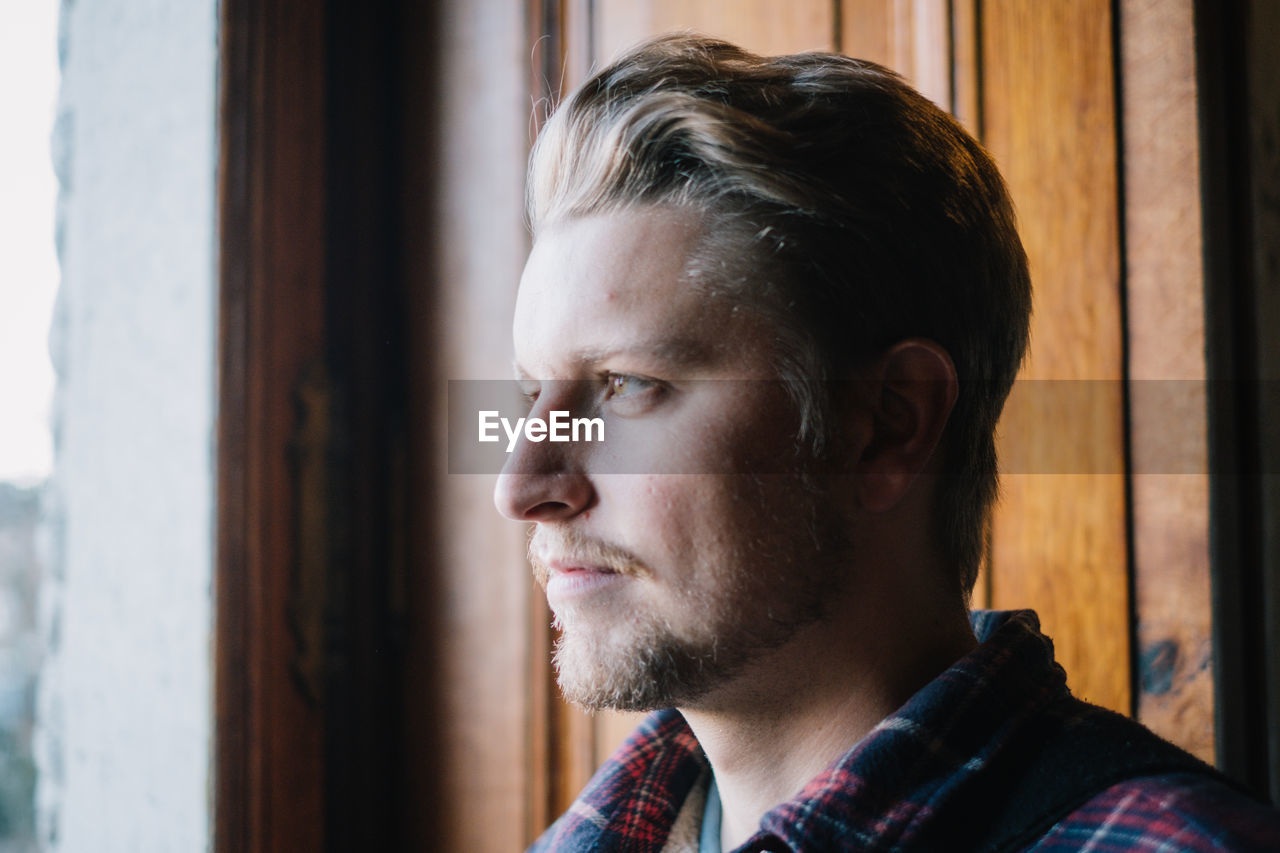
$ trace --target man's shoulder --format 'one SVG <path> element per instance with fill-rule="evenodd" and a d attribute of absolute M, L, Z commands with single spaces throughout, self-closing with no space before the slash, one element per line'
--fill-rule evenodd
<path fill-rule="evenodd" d="M 1002 811 L 1001 826 L 1022 830 L 1003 836 L 1015 844 L 996 844 L 994 849 L 1016 849 L 1047 853 L 1070 850 L 1119 851 L 1143 850 L 1212 851 L 1280 851 L 1280 811 L 1259 801 L 1215 769 L 1129 718 L 1067 696 L 1051 704 L 1025 731 L 1029 737 L 1004 754 L 1010 806 Z"/>
<path fill-rule="evenodd" d="M 986 717 L 991 735 L 975 755 L 979 768 L 967 774 L 968 764 L 958 769 L 947 797 L 940 801 L 921 837 L 934 843 L 963 836 L 967 842 L 953 849 L 996 850 L 1280 850 L 1280 812 L 1253 800 L 1213 768 L 1131 719 L 1074 698 L 1062 683 L 1053 682 L 1040 689 L 1045 673 L 1057 667 L 1047 646 L 1040 658 L 1032 640 L 1043 639 L 1032 614 L 976 614 L 975 629 L 993 635 L 994 648 L 1027 651 L 1025 665 L 994 668 L 980 694 L 992 701 Z"/>
<path fill-rule="evenodd" d="M 1100 851 L 1136 850 L 1221 851 L 1280 851 L 1280 812 L 1241 793 L 1212 776 L 1199 773 L 1174 773 L 1125 780 L 1110 786 L 1058 821 L 1046 834 L 1025 849 L 1039 853 L 1086 849 Z"/>

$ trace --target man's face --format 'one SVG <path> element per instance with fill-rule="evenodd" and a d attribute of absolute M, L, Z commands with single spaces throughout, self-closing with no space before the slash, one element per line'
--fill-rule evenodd
<path fill-rule="evenodd" d="M 555 658 L 562 692 L 580 705 L 638 710 L 704 701 L 763 653 L 786 642 L 799 627 L 821 616 L 821 602 L 836 584 L 834 567 L 845 546 L 833 508 L 798 472 L 803 461 L 795 440 L 795 410 L 773 370 L 774 334 L 759 316 L 729 296 L 710 297 L 684 274 L 689 255 L 704 231 L 699 214 L 660 207 L 557 222 L 538 237 L 522 277 L 513 326 L 517 369 L 533 402 L 531 414 L 545 419 L 553 409 L 605 419 L 605 445 L 521 441 L 507 462 L 494 499 L 507 516 L 536 523 L 529 554 L 562 633 Z"/>

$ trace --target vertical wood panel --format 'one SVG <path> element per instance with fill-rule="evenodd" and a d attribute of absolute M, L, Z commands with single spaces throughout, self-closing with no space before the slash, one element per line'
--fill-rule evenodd
<path fill-rule="evenodd" d="M 1134 576 L 1138 718 L 1157 732 L 1208 761 L 1214 758 L 1213 681 L 1210 598 L 1205 341 L 1193 3 L 1189 0 L 1123 0 L 1120 27 L 1129 352 Z"/>
<path fill-rule="evenodd" d="M 290 670 L 298 650 L 289 619 L 292 572 L 296 560 L 294 488 L 289 461 L 298 417 L 291 394 L 307 365 L 320 358 L 323 345 L 325 268 L 325 191 L 324 18 L 298 2 L 258 4 L 229 0 L 222 5 L 220 216 L 220 381 L 216 647 L 217 757 L 214 846 L 220 851 L 320 850 L 324 844 L 324 714 L 297 687 Z"/>
<path fill-rule="evenodd" d="M 1015 399 L 1001 426 L 1001 453 L 1008 458 L 1024 458 L 1028 443 L 1037 445 L 1037 469 L 1069 473 L 1016 473 L 1003 477 L 1003 498 L 993 523 L 991 591 L 995 607 L 1036 607 L 1079 696 L 1125 712 L 1130 712 L 1129 621 L 1124 463 L 1124 429 L 1116 161 L 1110 4 L 1104 0 L 1081 0 L 1072 4 L 994 0 L 982 3 L 983 117 L 985 140 L 1008 181 L 1017 208 L 1036 293 L 1031 352 L 1021 380 L 1087 380 L 1069 402 L 1045 386 L 1025 386 L 1021 409 Z"/>
<path fill-rule="evenodd" d="M 1269 0 L 1251 0 L 1244 29 L 1248 67 L 1244 85 L 1249 96 L 1248 148 L 1251 174 L 1249 204 L 1253 225 L 1250 234 L 1256 293 L 1253 334 L 1258 342 L 1258 378 L 1261 382 L 1258 417 L 1262 545 L 1256 584 L 1261 600 L 1258 607 L 1261 624 L 1252 641 L 1258 645 L 1261 716 L 1264 725 L 1256 733 L 1255 749 L 1265 753 L 1267 787 L 1263 789 L 1276 802 L 1280 802 L 1280 427 L 1280 302 L 1280 62 L 1276 58 L 1276 45 L 1280 43 L 1280 6 Z"/>
<path fill-rule="evenodd" d="M 950 112 L 952 108 L 952 74 L 950 50 L 951 28 L 951 13 L 949 0 L 917 0 L 910 7 L 910 22 L 898 26 L 904 42 L 900 47 L 902 67 L 911 67 L 910 78 L 917 89 L 936 104 Z"/>
<path fill-rule="evenodd" d="M 896 54 L 894 0 L 841 0 L 841 29 L 840 48 L 846 55 L 875 62 L 903 73 L 903 69 L 895 68 Z"/>
<path fill-rule="evenodd" d="M 897 71 L 922 93 L 944 109 L 952 110 L 953 73 L 952 62 L 952 4 L 946 0 L 841 0 L 841 50 L 847 55 L 876 62 Z"/>
<path fill-rule="evenodd" d="M 561 0 L 564 19 L 562 26 L 565 51 L 562 79 L 562 91 L 566 93 L 571 91 L 584 81 L 592 70 L 593 63 L 599 64 L 596 54 L 595 31 L 596 0 Z"/>
<path fill-rule="evenodd" d="M 528 659 L 530 712 L 528 729 L 529 745 L 526 765 L 523 769 L 528 776 L 528 809 L 525 818 L 525 833 L 527 838 L 534 839 L 556 819 L 558 802 L 550 769 L 552 762 L 553 704 L 559 701 L 549 669 L 551 650 L 551 633 L 546 622 L 547 604 L 539 591 L 531 591 L 528 601 L 530 612 L 529 632 L 531 639 Z"/>
<path fill-rule="evenodd" d="M 980 52 L 978 5 L 979 0 L 952 0 L 952 55 L 953 59 L 952 112 L 968 131 L 978 137 L 982 138 L 980 74 L 981 61 Z"/>
<path fill-rule="evenodd" d="M 595 0 L 597 63 L 603 64 L 631 45 L 648 36 L 663 32 L 686 29 L 726 39 L 758 53 L 769 55 L 834 48 L 834 7 L 831 0 L 792 0 L 786 3 L 762 0 Z"/>
<path fill-rule="evenodd" d="M 434 9 L 414 3 L 409 28 L 426 48 L 406 52 L 406 115 L 406 257 L 408 334 L 409 431 L 418 438 L 410 454 L 409 562 L 414 567 L 408 587 L 405 692 L 405 750 L 406 850 L 517 850 L 528 844 L 533 796 L 530 744 L 532 719 L 529 650 L 531 581 L 524 557 L 524 531 L 498 517 L 492 505 L 493 476 L 448 475 L 445 434 L 446 379 L 504 378 L 510 375 L 510 332 L 515 290 L 528 244 L 522 214 L 523 172 L 529 134 L 530 52 L 526 19 L 518 8 L 498 0 L 481 0 Z"/>
<path fill-rule="evenodd" d="M 600 763 L 615 751 L 644 717 L 642 713 L 615 712 L 602 715 L 598 718 L 596 728 L 596 762 Z"/>
<path fill-rule="evenodd" d="M 552 744 L 555 755 L 551 766 L 555 817 L 566 810 L 590 779 L 598 765 L 596 727 L 607 714 L 590 715 L 560 700 L 556 706 Z"/>
<path fill-rule="evenodd" d="M 1257 207 L 1265 198 L 1275 196 L 1280 179 L 1275 145 L 1257 145 L 1265 138 L 1280 138 L 1280 88 L 1274 51 L 1276 24 L 1266 26 L 1265 18 L 1276 15 L 1274 3 L 1195 4 L 1202 174 L 1206 317 L 1210 421 L 1211 556 L 1214 618 L 1216 742 L 1219 767 L 1259 791 L 1266 791 L 1272 771 L 1261 745 L 1276 733 L 1280 713 L 1268 708 L 1265 658 L 1275 652 L 1265 641 L 1280 620 L 1267 618 L 1266 574 L 1275 571 L 1274 557 L 1268 560 L 1267 528 L 1275 524 L 1276 511 L 1267 505 L 1268 471 L 1277 471 L 1274 442 L 1267 441 L 1268 425 L 1257 381 L 1280 364 L 1273 331 L 1279 318 L 1272 283 L 1278 276 L 1255 265 L 1280 244 L 1274 230 L 1269 241 L 1256 229 L 1271 217 Z"/>

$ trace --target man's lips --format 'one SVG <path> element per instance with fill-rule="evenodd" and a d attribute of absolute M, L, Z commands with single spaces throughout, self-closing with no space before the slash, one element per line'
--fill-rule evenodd
<path fill-rule="evenodd" d="M 622 589 L 624 583 L 649 576 L 649 569 L 637 556 L 625 549 L 569 529 L 539 525 L 530 541 L 529 554 L 536 579 L 546 592 L 548 602 L 560 617 L 570 605 L 583 604 Z"/>
<path fill-rule="evenodd" d="M 545 587 L 548 602 L 554 610 L 563 605 L 574 603 L 590 595 L 603 592 L 615 585 L 626 577 L 623 573 L 607 566 L 587 565 L 572 560 L 552 560 L 544 563 L 547 573 Z"/>
<path fill-rule="evenodd" d="M 567 574 L 576 573 L 591 573 L 614 574 L 620 573 L 615 569 L 607 566 L 592 564 L 586 562 L 569 559 L 551 559 L 543 562 L 550 574 L 561 573 Z"/>

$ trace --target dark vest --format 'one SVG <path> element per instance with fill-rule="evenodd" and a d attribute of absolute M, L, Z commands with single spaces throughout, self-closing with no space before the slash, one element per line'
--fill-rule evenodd
<path fill-rule="evenodd" d="M 993 758 L 988 768 L 948 801 L 934 822 L 930 840 L 923 849 L 991 852 L 1020 850 L 1032 844 L 1065 817 L 1114 784 L 1138 778 L 1175 773 L 1208 775 L 1237 790 L 1244 790 L 1210 766 L 1121 715 L 1065 697 L 1024 727 Z"/>

